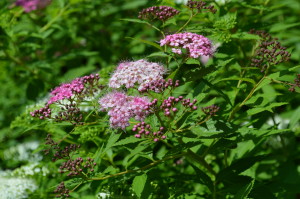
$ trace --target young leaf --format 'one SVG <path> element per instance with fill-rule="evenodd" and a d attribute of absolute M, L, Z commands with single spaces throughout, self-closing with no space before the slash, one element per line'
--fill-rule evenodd
<path fill-rule="evenodd" d="M 133 191 L 134 191 L 139 198 L 141 198 L 142 194 L 143 191 L 147 180 L 147 174 L 141 174 L 143 175 L 136 176 L 133 181 L 132 186 Z"/>

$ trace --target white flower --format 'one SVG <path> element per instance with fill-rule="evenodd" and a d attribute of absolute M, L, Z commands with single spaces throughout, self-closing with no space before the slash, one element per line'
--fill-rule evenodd
<path fill-rule="evenodd" d="M 26 177 L 30 177 L 36 175 L 41 175 L 46 176 L 49 172 L 49 171 L 46 167 L 42 167 L 37 163 L 31 163 L 33 164 L 26 165 L 19 168 L 15 169 L 12 173 L 13 176 Z"/>
<path fill-rule="evenodd" d="M 42 158 L 42 156 L 40 154 L 36 153 L 32 153 L 34 150 L 38 148 L 39 144 L 39 142 L 35 141 L 30 141 L 32 142 L 27 142 L 19 144 L 15 146 L 13 146 L 5 150 L 4 149 L 3 155 L 4 155 L 3 159 L 6 160 L 24 161 L 33 162 L 37 162 L 41 160 Z"/>
<path fill-rule="evenodd" d="M 17 178 L 8 178 L 0 177 L 0 198 L 3 199 L 21 199 L 28 198 L 28 193 L 32 193 L 33 192 L 38 188 L 36 184 L 33 180 L 29 179 Z"/>

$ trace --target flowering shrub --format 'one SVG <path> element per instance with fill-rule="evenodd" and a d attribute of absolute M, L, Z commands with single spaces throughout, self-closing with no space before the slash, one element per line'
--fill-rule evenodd
<path fill-rule="evenodd" d="M 213 1 L 156 1 L 126 0 L 119 2 L 114 1 L 54 0 L 50 1 L 32 0 L 17 0 L 16 2 L 0 1 L 1 67 L 0 82 L 3 86 L 0 107 L 4 111 L 0 115 L 0 193 L 3 198 L 153 198 L 296 198 L 299 194 L 300 173 L 298 164 L 299 156 L 300 109 L 299 105 L 300 77 L 299 64 L 300 44 L 297 16 L 300 9 L 283 4 L 277 0 L 261 2 Z M 297 4 L 296 0 L 288 1 Z"/>

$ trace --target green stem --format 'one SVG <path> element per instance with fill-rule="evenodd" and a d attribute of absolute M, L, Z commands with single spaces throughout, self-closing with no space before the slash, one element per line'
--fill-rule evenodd
<path fill-rule="evenodd" d="M 147 22 L 146 24 L 158 31 L 162 34 L 163 38 L 165 38 L 165 36 L 164 32 L 155 26 Z"/>
<path fill-rule="evenodd" d="M 231 121 L 234 117 L 235 113 L 239 111 L 252 96 L 256 91 L 256 90 L 258 87 L 263 81 L 266 77 L 266 73 L 260 80 L 252 89 L 248 95 L 241 103 L 237 104 L 231 112 L 229 117 L 228 120 L 229 121 Z"/>
<path fill-rule="evenodd" d="M 192 14 L 194 13 L 192 11 L 190 17 L 188 20 L 176 33 L 176 34 L 183 30 L 190 22 L 192 19 L 196 14 Z"/>
<path fill-rule="evenodd" d="M 66 9 L 71 5 L 69 4 L 67 5 L 59 11 L 59 13 L 51 20 L 44 26 L 38 31 L 41 33 L 45 31 L 50 27 L 51 27 L 51 25 L 57 21 L 64 13 Z"/>
<path fill-rule="evenodd" d="M 4 54 L 10 59 L 14 62 L 19 65 L 23 65 L 22 61 L 12 56 L 5 50 L 3 50 Z"/>
<path fill-rule="evenodd" d="M 183 154 L 177 154 L 179 155 L 175 155 L 164 158 L 165 159 L 155 161 L 143 167 L 137 169 L 129 170 L 114 174 L 98 178 L 90 178 L 87 180 L 103 180 L 114 177 L 127 174 L 136 172 L 145 170 L 154 166 L 165 161 L 178 158 L 183 156 Z"/>

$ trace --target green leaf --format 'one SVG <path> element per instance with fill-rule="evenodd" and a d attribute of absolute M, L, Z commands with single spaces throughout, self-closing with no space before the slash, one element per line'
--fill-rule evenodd
<path fill-rule="evenodd" d="M 268 76 L 270 79 L 266 79 L 263 80 L 258 86 L 255 90 L 254 92 L 255 92 L 260 89 L 264 86 L 271 83 L 271 82 L 270 78 L 271 79 L 273 79 L 278 80 L 276 79 L 280 77 L 280 72 L 276 72 L 276 73 L 271 74 Z"/>
<path fill-rule="evenodd" d="M 212 193 L 213 191 L 213 183 L 210 177 L 204 172 L 194 164 L 194 161 L 191 165 L 195 171 L 197 176 L 198 176 L 200 182 L 207 186 Z"/>
<path fill-rule="evenodd" d="M 124 145 L 132 143 L 134 143 L 138 142 L 143 141 L 143 139 L 137 138 L 133 136 L 129 136 L 131 137 L 126 137 L 126 138 L 119 141 L 114 144 L 113 146 L 117 146 Z"/>
<path fill-rule="evenodd" d="M 269 111 L 269 112 L 273 113 L 273 112 L 272 108 L 277 107 L 288 104 L 287 102 L 282 102 L 280 103 L 273 103 L 268 106 L 264 107 L 256 107 L 249 110 L 247 112 L 248 115 L 254 115 L 261 112 L 265 111 Z"/>
<path fill-rule="evenodd" d="M 296 23 L 292 23 L 290 24 L 282 23 L 275 23 L 270 30 L 270 32 L 276 32 L 285 31 L 289 28 L 296 27 L 296 26 L 300 26 L 300 22 Z"/>
<path fill-rule="evenodd" d="M 235 80 L 240 81 L 238 80 L 249 82 L 253 84 L 255 84 L 255 81 L 249 78 L 234 77 L 230 77 L 232 78 L 226 78 L 219 80 L 213 83 L 217 83 L 223 81 L 230 81 Z"/>
<path fill-rule="evenodd" d="M 234 197 L 234 199 L 246 199 L 251 191 L 254 185 L 255 180 L 253 179 L 252 181 L 241 188 Z"/>
<path fill-rule="evenodd" d="M 300 68 L 300 65 L 298 65 L 289 69 L 287 70 L 291 71 L 294 71 Z"/>
<path fill-rule="evenodd" d="M 39 96 L 37 95 L 42 92 L 44 88 L 44 81 L 43 81 L 39 79 L 35 79 L 31 81 L 30 82 L 27 87 L 26 92 L 27 98 L 33 100 L 37 100 L 35 99 Z"/>
<path fill-rule="evenodd" d="M 212 84 L 206 80 L 204 79 L 202 79 L 204 83 L 210 87 L 211 88 L 217 91 L 231 106 L 233 106 L 230 99 L 229 98 L 221 89 L 217 87 L 213 84 Z"/>
<path fill-rule="evenodd" d="M 300 120 L 300 107 L 298 107 L 294 112 L 292 116 L 291 115 L 290 124 L 290 128 L 292 129 L 296 127 Z"/>
<path fill-rule="evenodd" d="M 137 23 L 148 24 L 148 22 L 138 19 L 134 19 L 124 18 L 119 20 L 125 21 Z"/>
<path fill-rule="evenodd" d="M 133 190 L 140 199 L 142 195 L 142 193 L 143 192 L 147 179 L 147 175 L 145 174 L 141 174 L 143 175 L 137 176 L 135 177 L 132 184 L 132 188 Z"/>
<path fill-rule="evenodd" d="M 252 34 L 245 32 L 239 32 L 241 33 L 236 33 L 231 35 L 231 37 L 235 39 L 246 40 L 258 40 L 261 38 L 257 35 Z"/>
<path fill-rule="evenodd" d="M 120 137 L 121 136 L 120 132 L 119 134 L 113 133 L 112 132 L 107 142 L 107 144 L 105 148 L 102 152 L 101 157 L 103 157 L 108 150 L 115 144 Z"/>
<path fill-rule="evenodd" d="M 137 38 L 127 37 L 124 38 L 135 40 L 152 46 L 160 50 L 160 51 L 164 51 L 163 50 L 160 46 L 161 45 L 156 44 L 156 43 L 141 39 Z"/>
<path fill-rule="evenodd" d="M 169 57 L 171 56 L 163 52 L 155 52 L 153 53 L 152 53 L 146 57 Z"/>

